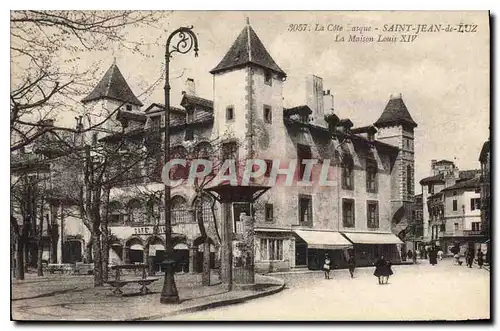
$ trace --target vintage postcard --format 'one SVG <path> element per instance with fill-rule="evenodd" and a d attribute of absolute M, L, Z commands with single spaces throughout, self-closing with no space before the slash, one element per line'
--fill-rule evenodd
<path fill-rule="evenodd" d="M 195 320 L 416 321 L 491 320 L 490 263 L 490 13 L 484 11 L 47 11 L 11 11 L 10 159 L 11 175 L 10 239 L 11 319 L 17 321 L 191 321 Z"/>

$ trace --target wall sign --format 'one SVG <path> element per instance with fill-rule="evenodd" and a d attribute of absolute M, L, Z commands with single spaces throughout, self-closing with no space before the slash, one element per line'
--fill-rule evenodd
<path fill-rule="evenodd" d="M 134 227 L 134 234 L 139 235 L 143 235 L 160 234 L 164 234 L 165 232 L 165 226 L 147 226 L 145 227 Z"/>

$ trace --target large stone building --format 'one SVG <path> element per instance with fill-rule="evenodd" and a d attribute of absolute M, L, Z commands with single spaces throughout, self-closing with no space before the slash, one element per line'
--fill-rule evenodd
<path fill-rule="evenodd" d="M 218 154 L 223 159 L 264 159 L 268 165 L 273 160 L 280 160 L 282 170 L 285 163 L 295 178 L 291 186 L 282 185 L 280 180 L 252 206 L 238 202 L 233 203 L 233 232 L 241 231 L 240 214 L 244 212 L 255 216 L 255 264 L 258 271 L 264 272 L 302 267 L 320 268 L 328 251 L 338 266 L 345 264 L 347 248 L 355 253 L 359 265 L 370 263 L 382 253 L 395 262 L 400 260 L 399 238 L 395 235 L 406 229 L 411 218 L 411 206 L 414 190 L 414 122 L 400 94 L 392 95 L 380 117 L 373 125 L 355 128 L 350 120 L 340 118 L 333 110 L 333 96 L 324 88 L 321 77 L 309 76 L 306 81 L 305 103 L 284 109 L 283 102 L 286 74 L 275 62 L 251 26 L 247 24 L 221 61 L 212 69 L 214 94 L 212 101 L 197 95 L 193 79 L 188 79 L 179 108 L 170 107 L 172 158 L 189 158 L 193 153 L 206 159 Z M 162 184 L 159 177 L 162 166 L 162 149 L 157 149 L 154 155 L 131 171 L 130 179 L 112 189 L 109 207 L 109 224 L 111 232 L 110 257 L 112 263 L 126 263 L 144 261 L 150 257 L 157 266 L 163 259 L 164 246 L 163 209 L 161 201 Z M 96 123 L 118 109 L 118 114 L 84 141 L 108 144 L 125 139 L 142 141 L 147 147 L 160 146 L 164 126 L 163 105 L 154 103 L 144 109 L 114 63 L 91 93 L 83 101 Z M 181 185 L 172 189 L 172 219 L 176 253 L 180 269 L 193 271 L 200 270 L 202 236 L 194 214 L 196 201 L 200 201 L 213 259 L 219 248 L 220 209 L 215 203 L 215 215 L 211 213 L 212 201 L 209 196 L 199 197 L 191 185 Z M 313 158 L 326 167 L 329 186 L 297 184 L 306 170 L 301 161 Z M 185 178 L 187 171 L 179 166 L 173 173 L 178 178 Z M 319 177 L 319 169 L 312 167 L 312 178 Z M 82 231 L 82 250 L 89 232 Z M 261 179 L 266 184 L 271 174 L 267 172 Z M 298 160 L 294 165 L 289 160 Z"/>

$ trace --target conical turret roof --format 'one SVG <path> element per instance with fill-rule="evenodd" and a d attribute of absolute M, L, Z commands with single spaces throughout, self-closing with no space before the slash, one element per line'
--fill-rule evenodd
<path fill-rule="evenodd" d="M 270 70 L 278 74 L 283 77 L 286 77 L 286 73 L 277 65 L 253 29 L 247 22 L 247 24 L 241 32 L 229 50 L 219 64 L 209 72 L 213 74 L 227 70 L 242 67 L 249 64 L 253 64 Z"/>
<path fill-rule="evenodd" d="M 124 102 L 139 106 L 143 105 L 138 99 L 132 91 L 126 81 L 115 62 L 114 62 L 106 72 L 101 80 L 88 96 L 82 99 L 82 103 L 86 103 L 92 101 L 106 98 Z"/>
<path fill-rule="evenodd" d="M 396 95 L 392 95 L 384 110 L 378 120 L 373 124 L 377 127 L 383 127 L 387 126 L 400 124 L 404 124 L 408 125 L 412 127 L 417 127 L 416 122 L 412 118 L 402 98 L 401 94 Z"/>

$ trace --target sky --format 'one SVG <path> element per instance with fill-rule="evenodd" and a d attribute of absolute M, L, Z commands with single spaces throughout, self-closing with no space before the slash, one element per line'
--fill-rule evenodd
<path fill-rule="evenodd" d="M 305 76 L 312 74 L 322 77 L 324 89 L 330 89 L 334 97 L 335 113 L 342 118 L 350 118 L 356 127 L 370 124 L 376 121 L 393 93 L 401 93 L 409 111 L 418 126 L 415 130 L 416 193 L 420 192 L 419 180 L 430 175 L 431 159 L 454 161 L 460 169 L 476 169 L 480 167 L 478 157 L 483 144 L 489 137 L 490 106 L 489 65 L 489 29 L 487 12 L 341 12 L 337 11 L 301 12 L 242 11 L 236 12 L 172 12 L 162 25 L 169 33 L 179 27 L 193 25 L 199 42 L 199 55 L 196 59 L 193 53 L 183 55 L 175 54 L 170 63 L 171 73 L 171 103 L 178 106 L 187 77 L 195 79 L 197 95 L 212 100 L 213 92 L 212 75 L 208 72 L 217 65 L 246 24 L 246 17 L 275 61 L 287 74 L 283 95 L 285 108 L 305 103 Z M 99 65 L 102 75 L 113 62 L 114 58 L 130 86 L 146 107 L 153 102 L 164 103 L 162 80 L 149 93 L 141 94 L 160 78 L 164 68 L 164 45 L 154 45 L 147 50 L 148 58 L 112 46 L 106 53 L 89 51 L 81 55 L 80 66 L 92 67 Z M 363 43 L 335 42 L 336 35 L 377 36 L 385 24 L 436 24 L 456 26 L 461 23 L 478 25 L 475 33 L 442 32 L 420 32 L 412 43 Z M 142 29 L 130 27 L 127 32 L 131 38 L 143 37 L 147 40 L 167 39 L 159 29 Z M 343 26 L 344 32 L 314 31 L 316 24 L 335 24 Z M 312 31 L 298 32 L 288 31 L 291 24 L 308 24 Z M 344 31 L 350 26 L 370 27 L 371 31 L 362 33 Z M 59 117 L 61 122 L 72 123 L 74 114 L 64 114 Z M 400 33 L 386 33 L 385 37 L 396 35 L 400 41 Z"/>

